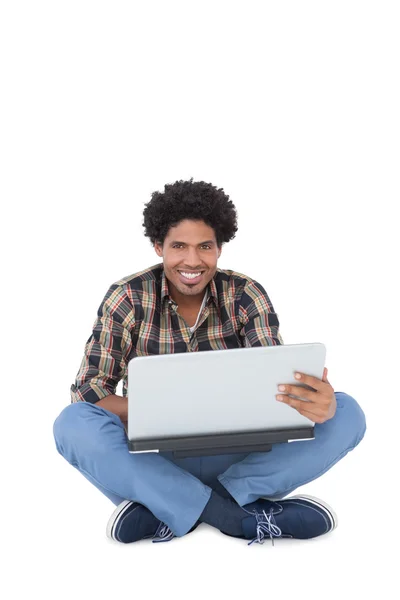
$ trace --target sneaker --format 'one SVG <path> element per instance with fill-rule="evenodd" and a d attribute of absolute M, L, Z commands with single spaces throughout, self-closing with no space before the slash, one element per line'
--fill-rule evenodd
<path fill-rule="evenodd" d="M 284 538 L 311 539 L 327 533 L 336 528 L 338 524 L 337 516 L 333 510 L 328 504 L 316 497 L 305 495 L 298 495 L 283 500 L 275 501 L 263 498 L 242 507 L 249 515 L 254 515 L 256 522 L 256 537 L 254 537 L 254 521 L 246 518 L 242 521 L 244 536 L 230 536 L 248 539 L 253 538 L 248 545 L 254 542 L 264 543 L 264 538 L 268 535 L 274 546 L 274 538 Z"/>
<path fill-rule="evenodd" d="M 106 533 L 109 538 L 124 543 L 130 543 L 145 539 L 153 538 L 152 542 L 163 542 L 172 540 L 176 536 L 166 524 L 160 521 L 144 506 L 138 503 L 127 500 L 119 504 L 112 514 L 107 524 Z M 198 520 L 188 533 L 194 531 L 200 523 Z"/>

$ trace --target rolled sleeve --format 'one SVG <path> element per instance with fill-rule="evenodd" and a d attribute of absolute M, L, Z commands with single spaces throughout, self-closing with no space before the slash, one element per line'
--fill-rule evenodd
<path fill-rule="evenodd" d="M 240 334 L 243 339 L 243 347 L 283 345 L 284 343 L 279 330 L 280 325 L 278 316 L 266 291 L 259 283 L 253 281 L 246 284 L 240 300 L 239 315 L 241 325 Z"/>
<path fill-rule="evenodd" d="M 81 387 L 77 388 L 75 384 L 72 384 L 70 389 L 71 395 L 71 403 L 79 402 L 82 401 L 94 403 L 103 398 L 112 394 L 115 394 L 115 388 L 106 387 L 106 386 L 103 380 L 107 378 L 92 378 L 92 380 L 82 385 Z"/>
<path fill-rule="evenodd" d="M 92 333 L 86 343 L 83 358 L 76 378 L 70 389 L 71 403 L 80 402 L 87 402 L 94 403 L 107 396 L 114 394 L 119 381 L 127 376 L 127 366 L 132 349 L 132 337 L 131 333 L 135 323 L 133 307 L 123 288 L 114 283 L 107 292 L 98 310 L 97 317 L 94 323 Z"/>

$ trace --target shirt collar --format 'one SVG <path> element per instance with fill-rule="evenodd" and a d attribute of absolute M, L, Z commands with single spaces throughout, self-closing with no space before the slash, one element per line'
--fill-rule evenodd
<path fill-rule="evenodd" d="M 169 293 L 168 283 L 163 266 L 161 263 L 162 270 L 161 283 L 161 312 L 165 311 L 164 310 L 166 299 L 172 300 Z M 208 297 L 212 298 L 217 308 L 218 306 L 218 297 L 217 290 L 215 282 L 215 274 L 209 283 L 207 287 Z"/>

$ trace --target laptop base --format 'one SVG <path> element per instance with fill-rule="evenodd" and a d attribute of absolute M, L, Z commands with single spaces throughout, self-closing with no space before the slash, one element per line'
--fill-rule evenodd
<path fill-rule="evenodd" d="M 266 452 L 271 451 L 272 447 L 272 443 L 267 445 L 256 445 L 240 446 L 224 447 L 222 452 L 220 448 L 207 449 L 207 450 L 202 449 L 182 450 L 173 451 L 173 458 L 179 458 L 214 455 L 226 454 L 260 452 Z"/>
<path fill-rule="evenodd" d="M 267 452 L 271 450 L 272 444 L 286 442 L 314 439 L 314 426 L 294 429 L 281 429 L 277 430 L 228 433 L 206 435 L 151 439 L 132 441 L 128 441 L 129 452 L 173 452 L 174 458 L 180 458 L 200 456 L 253 452 Z"/>

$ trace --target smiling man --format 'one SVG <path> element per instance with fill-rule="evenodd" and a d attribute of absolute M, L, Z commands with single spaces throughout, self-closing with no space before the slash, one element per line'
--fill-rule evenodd
<path fill-rule="evenodd" d="M 236 208 L 222 188 L 192 180 L 166 185 L 163 192 L 154 192 L 144 211 L 144 231 L 162 262 L 113 283 L 101 303 L 74 383 L 71 387 L 71 402 L 56 419 L 53 430 L 58 452 L 116 505 L 105 530 L 111 539 L 126 543 L 152 538 L 154 542 L 167 541 L 191 532 L 203 521 L 225 534 L 262 543 L 265 537 L 313 538 L 332 531 L 337 526 L 337 518 L 332 508 L 323 500 L 307 495 L 288 496 L 292 491 L 326 472 L 362 440 L 366 427 L 364 413 L 354 398 L 342 392 L 334 392 L 325 369 L 322 380 L 300 373 L 300 381 L 316 391 L 302 389 L 303 400 L 295 397 L 297 387 L 285 385 L 276 399 L 290 405 L 315 423 L 315 440 L 275 444 L 270 451 L 176 459 L 168 452 L 129 454 L 126 431 L 127 413 L 127 367 L 129 360 L 136 356 L 283 344 L 277 314 L 266 291 L 260 283 L 239 272 L 217 268 L 223 245 L 234 238 L 237 231 Z M 123 396 L 114 394 L 120 379 L 123 383 Z"/>
<path fill-rule="evenodd" d="M 217 262 L 222 250 L 218 245 L 213 229 L 202 220 L 192 220 L 186 219 L 171 227 L 163 243 L 155 242 L 156 253 L 163 258 L 163 267 L 169 290 L 170 297 L 176 302 L 179 314 L 183 317 L 189 326 L 193 326 L 205 296 L 206 287 L 215 276 L 217 269 Z"/>

